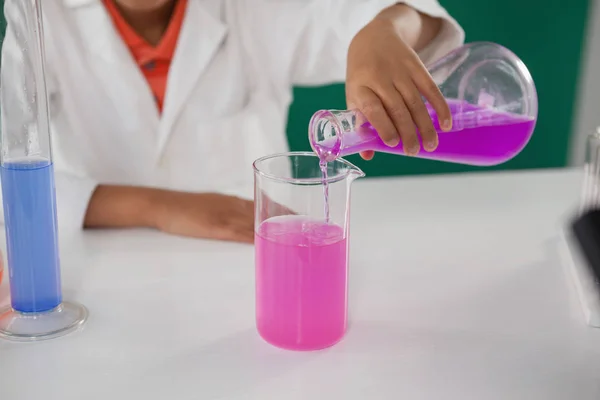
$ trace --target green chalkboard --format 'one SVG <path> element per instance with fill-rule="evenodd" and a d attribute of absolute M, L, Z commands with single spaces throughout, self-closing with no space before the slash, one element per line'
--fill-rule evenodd
<path fill-rule="evenodd" d="M 491 41 L 504 45 L 521 57 L 530 70 L 536 84 L 539 98 L 539 118 L 534 135 L 529 145 L 519 156 L 507 163 L 494 169 L 513 169 L 558 167 L 566 164 L 573 111 L 588 5 L 588 0 L 570 0 L 567 5 L 562 0 L 513 0 L 493 1 L 471 0 L 441 0 L 443 4 L 465 29 L 468 41 Z M 288 137 L 292 150 L 309 150 L 307 139 L 307 124 L 314 110 L 325 108 L 345 108 L 344 91 L 342 84 L 319 88 L 296 88 L 288 122 Z M 370 176 L 459 172 L 475 170 L 470 167 L 382 154 L 377 154 L 373 161 L 364 162 L 357 157 L 351 157 L 351 161 L 355 162 Z"/>

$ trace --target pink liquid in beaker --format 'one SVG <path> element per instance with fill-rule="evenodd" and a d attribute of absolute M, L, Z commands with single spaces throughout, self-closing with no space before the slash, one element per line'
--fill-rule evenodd
<path fill-rule="evenodd" d="M 258 227 L 255 238 L 256 254 L 256 299 L 257 327 L 260 334 L 267 342 L 281 348 L 296 350 L 316 350 L 328 347 L 336 343 L 345 335 L 347 316 L 347 242 L 343 229 L 339 226 L 303 216 L 282 216 L 268 219 Z"/>

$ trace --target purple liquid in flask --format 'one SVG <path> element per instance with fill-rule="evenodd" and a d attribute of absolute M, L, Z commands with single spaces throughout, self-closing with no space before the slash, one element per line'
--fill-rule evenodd
<path fill-rule="evenodd" d="M 521 152 L 531 138 L 536 122 L 536 118 L 511 113 L 481 106 L 475 106 L 463 101 L 451 99 L 447 101 L 451 110 L 453 121 L 453 128 L 449 131 L 442 131 L 435 111 L 430 104 L 425 104 L 438 134 L 439 146 L 432 152 L 425 151 L 420 138 L 420 152 L 415 157 L 478 166 L 493 166 L 508 161 Z M 325 110 L 315 113 L 311 128 L 311 145 L 321 160 L 327 161 L 369 150 L 395 154 L 405 154 L 402 142 L 394 147 L 389 147 L 383 142 L 374 128 L 365 120 L 361 121 L 361 114 L 351 111 L 338 112 Z M 329 131 L 329 135 L 322 140 L 318 140 L 318 134 L 315 130 Z M 350 126 L 354 123 L 354 129 L 343 131 L 343 125 Z M 353 123 L 347 124 L 341 118 L 351 119 Z"/>

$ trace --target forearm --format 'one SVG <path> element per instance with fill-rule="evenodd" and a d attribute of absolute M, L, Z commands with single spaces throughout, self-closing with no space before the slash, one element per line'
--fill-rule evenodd
<path fill-rule="evenodd" d="M 436 38 L 439 33 L 442 26 L 442 19 L 433 17 L 422 13 L 405 4 L 398 4 L 389 7 L 376 16 L 375 21 L 381 21 L 387 23 L 391 22 L 404 41 L 417 52 L 423 49 Z"/>
<path fill-rule="evenodd" d="M 164 190 L 148 188 L 110 185 L 99 185 L 94 192 L 90 200 L 85 217 L 84 224 L 84 228 L 101 228 L 156 227 L 156 213 L 161 200 L 164 195 Z"/>

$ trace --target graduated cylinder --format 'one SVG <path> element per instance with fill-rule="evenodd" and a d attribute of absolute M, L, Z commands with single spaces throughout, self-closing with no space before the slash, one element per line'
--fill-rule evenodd
<path fill-rule="evenodd" d="M 55 188 L 50 138 L 49 117 L 44 66 L 43 34 L 41 18 L 41 2 L 32 0 L 9 1 L 9 25 L 2 54 L 1 86 L 2 116 L 0 170 L 7 244 L 7 252 L 12 308 L 20 313 L 45 312 L 58 307 L 62 302 L 58 246 Z"/>

